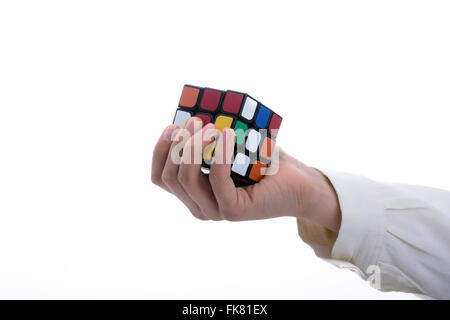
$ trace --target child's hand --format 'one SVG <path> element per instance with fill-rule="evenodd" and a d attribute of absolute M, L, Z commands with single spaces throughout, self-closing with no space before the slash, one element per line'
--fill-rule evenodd
<path fill-rule="evenodd" d="M 272 175 L 267 175 L 259 182 L 253 185 L 241 187 L 236 187 L 230 175 L 231 161 L 235 141 L 234 130 L 230 129 L 225 129 L 220 133 L 213 124 L 209 124 L 202 128 L 202 121 L 194 117 L 188 120 L 183 129 L 173 124 L 167 127 L 154 148 L 152 167 L 152 182 L 178 197 L 189 209 L 194 216 L 203 220 L 224 220 L 237 221 L 272 218 L 283 216 L 290 216 L 306 219 L 321 225 L 333 231 L 338 232 L 340 224 L 340 210 L 336 194 L 328 179 L 317 170 L 304 165 L 281 150 L 278 159 L 271 159 L 279 163 L 273 163 L 271 167 L 278 167 L 278 171 Z M 217 135 L 215 153 L 209 176 L 201 172 L 201 163 L 192 163 L 195 157 L 200 158 L 204 149 L 212 140 L 203 138 L 206 132 L 215 132 Z M 170 154 L 177 149 L 183 150 L 181 164 L 174 163 Z M 201 147 L 195 147 L 195 142 L 201 141 Z M 172 141 L 173 135 L 178 137 Z"/>

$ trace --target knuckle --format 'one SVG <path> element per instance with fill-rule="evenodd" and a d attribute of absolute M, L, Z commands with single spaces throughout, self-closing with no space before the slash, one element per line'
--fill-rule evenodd
<path fill-rule="evenodd" d="M 210 183 L 215 184 L 213 183 L 219 182 L 218 177 L 216 170 L 212 169 L 209 174 L 209 179 Z"/>
<path fill-rule="evenodd" d="M 204 215 L 209 219 L 214 221 L 218 221 L 223 220 L 220 216 L 221 215 L 217 212 L 210 210 L 205 212 L 204 211 Z"/>
<path fill-rule="evenodd" d="M 192 215 L 196 218 L 200 220 L 204 221 L 208 220 L 207 216 L 203 215 L 202 213 L 195 210 L 190 209 Z"/>
<path fill-rule="evenodd" d="M 183 185 L 189 185 L 191 178 L 187 170 L 180 168 L 180 169 L 178 173 L 178 181 Z"/>
<path fill-rule="evenodd" d="M 230 221 L 237 221 L 241 220 L 240 217 L 240 216 L 237 210 L 234 210 L 230 208 L 221 208 L 220 211 L 221 215 L 225 220 Z"/>
<path fill-rule="evenodd" d="M 205 221 L 209 220 L 207 217 L 199 215 L 194 215 L 198 220 Z"/>
<path fill-rule="evenodd" d="M 162 182 L 167 185 L 173 185 L 175 182 L 176 178 L 170 173 L 166 171 L 164 171 L 161 177 Z"/>
<path fill-rule="evenodd" d="M 151 177 L 151 182 L 156 185 L 160 186 L 161 184 L 161 179 L 158 175 L 154 174 L 152 174 Z"/>

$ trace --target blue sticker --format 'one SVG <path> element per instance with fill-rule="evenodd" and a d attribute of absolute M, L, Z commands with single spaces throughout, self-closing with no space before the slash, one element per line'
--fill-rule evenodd
<path fill-rule="evenodd" d="M 261 104 L 256 118 L 255 123 L 259 128 L 265 128 L 269 119 L 270 113 L 271 111 L 262 105 Z"/>

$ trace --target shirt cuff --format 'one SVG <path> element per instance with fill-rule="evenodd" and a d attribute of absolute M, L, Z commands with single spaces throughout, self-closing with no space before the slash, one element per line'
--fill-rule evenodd
<path fill-rule="evenodd" d="M 331 256 L 331 260 L 326 259 L 331 263 L 341 268 L 347 268 L 354 269 L 365 279 L 367 269 L 372 265 L 376 265 L 381 250 L 385 225 L 383 214 L 384 209 L 381 195 L 382 191 L 379 184 L 369 179 L 350 174 L 340 173 L 325 169 L 320 171 L 327 176 L 336 191 L 339 200 L 342 216 L 341 224 L 337 239 L 332 249 Z M 356 266 L 359 270 L 355 269 L 352 265 Z"/>

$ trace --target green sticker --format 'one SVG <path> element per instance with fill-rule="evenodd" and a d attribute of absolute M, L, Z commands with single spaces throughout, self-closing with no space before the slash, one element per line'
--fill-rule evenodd
<path fill-rule="evenodd" d="M 243 144 L 245 140 L 246 133 L 248 129 L 248 126 L 244 123 L 240 121 L 237 121 L 234 128 L 235 131 L 236 141 L 237 144 Z"/>

